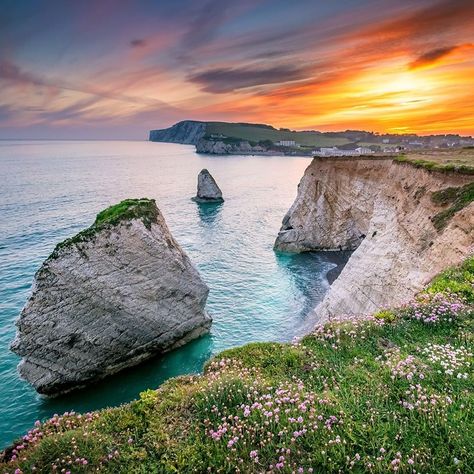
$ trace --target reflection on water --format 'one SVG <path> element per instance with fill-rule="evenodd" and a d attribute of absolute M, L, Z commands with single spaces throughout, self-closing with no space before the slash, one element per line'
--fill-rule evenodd
<path fill-rule="evenodd" d="M 221 209 L 223 205 L 223 202 L 196 202 L 197 211 L 198 211 L 199 218 L 203 224 L 211 225 L 215 224 L 216 221 L 219 217 Z"/>

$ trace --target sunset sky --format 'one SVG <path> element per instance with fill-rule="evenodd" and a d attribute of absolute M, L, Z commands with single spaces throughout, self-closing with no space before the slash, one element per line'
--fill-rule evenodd
<path fill-rule="evenodd" d="M 423 134 L 451 132 L 474 135 L 474 1 L 346 0 L 202 0 L 80 0 L 2 0 L 0 9 L 0 138 L 145 138 L 149 129 L 165 127 L 184 119 L 260 122 L 293 129 L 344 130 L 350 128 L 396 133 L 413 132 Z"/>

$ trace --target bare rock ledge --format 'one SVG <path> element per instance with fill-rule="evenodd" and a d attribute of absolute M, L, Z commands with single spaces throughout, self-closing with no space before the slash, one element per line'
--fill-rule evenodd
<path fill-rule="evenodd" d="M 205 310 L 208 288 L 189 259 L 169 232 L 163 217 L 152 199 L 125 200 L 100 213 L 93 226 L 58 245 L 36 274 L 31 296 L 17 322 L 17 335 L 11 346 L 12 350 L 23 358 L 19 365 L 19 372 L 40 394 L 55 395 L 79 388 L 159 354 L 177 347 L 208 332 L 212 321 Z"/>
<path fill-rule="evenodd" d="M 462 204 L 462 197 L 473 192 L 473 176 L 428 170 L 387 158 L 345 158 L 315 158 L 306 170 L 298 188 L 297 198 L 283 220 L 283 224 L 275 243 L 276 251 L 299 252 L 315 250 L 354 250 L 348 262 L 312 315 L 310 324 L 329 319 L 334 316 L 370 314 L 382 308 L 402 304 L 415 296 L 435 275 L 449 266 L 458 264 L 474 250 L 474 202 Z"/>

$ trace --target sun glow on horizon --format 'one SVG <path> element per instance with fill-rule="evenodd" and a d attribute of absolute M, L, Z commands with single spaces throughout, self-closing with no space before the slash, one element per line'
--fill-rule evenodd
<path fill-rule="evenodd" d="M 420 0 L 407 5 L 388 0 L 383 9 L 375 9 L 368 0 L 353 8 L 342 2 L 301 2 L 299 8 L 283 3 L 269 8 L 252 1 L 240 3 L 221 0 L 215 22 L 200 20 L 210 18 L 205 3 L 194 2 L 188 10 L 165 0 L 144 5 L 126 2 L 112 12 L 97 3 L 96 12 L 72 3 L 63 4 L 67 15 L 53 9 L 17 9 L 16 2 L 11 5 L 13 21 L 0 31 L 0 86 L 3 92 L 0 98 L 0 136 L 8 137 L 18 132 L 28 138 L 30 130 L 43 137 L 43 131 L 54 137 L 66 134 L 75 137 L 79 129 L 86 136 L 108 135 L 144 137 L 149 129 L 167 127 L 180 120 L 253 122 L 300 130 L 314 129 L 324 131 L 363 129 L 376 132 L 451 133 L 474 135 L 474 3 L 442 0 L 432 4 Z M 25 42 L 23 37 L 26 26 L 31 30 L 31 41 Z M 29 10 L 22 29 L 19 20 Z M 94 21 L 98 12 L 102 15 L 100 21 Z"/>

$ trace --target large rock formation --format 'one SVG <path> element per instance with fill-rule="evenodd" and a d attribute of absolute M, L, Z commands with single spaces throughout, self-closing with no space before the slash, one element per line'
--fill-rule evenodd
<path fill-rule="evenodd" d="M 221 190 L 212 176 L 207 169 L 202 169 L 198 176 L 197 195 L 193 199 L 194 201 L 202 203 L 216 203 L 224 201 Z"/>
<path fill-rule="evenodd" d="M 439 272 L 448 266 L 459 263 L 469 253 L 474 250 L 474 203 L 458 205 L 462 198 L 456 197 L 473 191 L 473 176 L 451 173 L 444 173 L 416 167 L 412 164 L 398 162 L 391 159 L 315 158 L 306 171 L 299 185 L 297 198 L 283 220 L 283 225 L 275 243 L 275 250 L 297 252 L 316 250 L 355 250 L 345 267 L 315 311 L 314 321 L 329 318 L 334 315 L 354 315 L 367 314 L 383 307 L 400 304 L 410 299 Z"/>
<path fill-rule="evenodd" d="M 136 364 L 156 354 L 178 347 L 208 331 L 212 322 L 204 308 L 209 290 L 189 259 L 171 235 L 161 214 L 153 200 L 125 200 L 99 214 L 94 225 L 72 238 L 58 245 L 36 274 L 32 294 L 17 322 L 18 331 L 11 349 L 23 358 L 19 366 L 20 373 L 39 393 L 52 395 L 69 391 Z"/>

